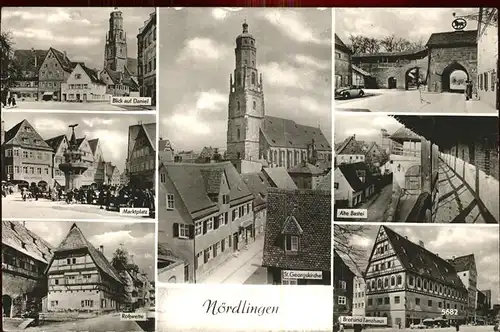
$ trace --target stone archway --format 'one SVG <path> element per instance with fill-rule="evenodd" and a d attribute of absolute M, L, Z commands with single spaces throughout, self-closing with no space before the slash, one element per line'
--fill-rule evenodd
<path fill-rule="evenodd" d="M 2 317 L 11 317 L 12 309 L 12 298 L 8 295 L 2 295 Z"/>
<path fill-rule="evenodd" d="M 464 66 L 457 62 L 453 62 L 443 69 L 441 76 L 441 84 L 443 92 L 452 92 L 463 93 L 465 89 L 466 80 L 469 80 L 469 74 Z"/>
<path fill-rule="evenodd" d="M 413 67 L 408 69 L 405 73 L 404 80 L 405 78 L 405 90 L 409 90 L 418 89 L 421 80 L 420 79 L 420 70 L 422 70 L 418 67 Z"/>
<path fill-rule="evenodd" d="M 394 77 L 392 76 L 388 78 L 388 88 L 391 89 L 396 89 L 397 87 L 397 79 Z"/>

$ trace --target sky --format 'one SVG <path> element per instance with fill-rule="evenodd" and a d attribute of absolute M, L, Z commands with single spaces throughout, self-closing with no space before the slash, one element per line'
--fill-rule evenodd
<path fill-rule="evenodd" d="M 381 143 L 381 129 L 386 129 L 390 135 L 403 126 L 403 125 L 394 118 L 390 116 L 366 113 L 349 113 L 337 112 L 335 115 L 335 120 L 334 143 L 337 144 L 342 142 L 349 136 L 356 135 L 356 139 L 371 142 Z"/>
<path fill-rule="evenodd" d="M 119 169 L 120 173 L 124 171 L 127 151 L 128 139 L 128 126 L 137 124 L 140 120 L 144 123 L 152 123 L 157 121 L 155 115 L 137 114 L 132 115 L 122 114 L 63 113 L 44 113 L 2 112 L 2 120 L 5 121 L 5 130 L 7 131 L 17 124 L 25 119 L 32 125 L 45 140 L 64 134 L 71 138 L 71 131 L 68 125 L 75 124 L 79 124 L 75 129 L 77 139 L 86 136 L 88 140 L 99 138 L 104 160 L 112 162 Z"/>
<path fill-rule="evenodd" d="M 415 42 L 422 40 L 425 44 L 432 33 L 454 31 L 451 25 L 454 18 L 453 13 L 457 15 L 478 14 L 478 8 L 337 8 L 335 11 L 335 33 L 346 43 L 348 43 L 349 35 L 362 36 L 377 38 L 394 35 Z M 472 30 L 477 29 L 477 22 L 472 20 L 468 20 L 468 24 L 465 30 Z"/>
<path fill-rule="evenodd" d="M 391 229 L 403 236 L 407 236 L 410 241 L 417 243 L 421 239 L 424 243 L 425 248 L 432 252 L 439 254 L 440 257 L 447 258 L 457 257 L 473 253 L 475 256 L 476 266 L 478 274 L 478 289 L 483 290 L 491 289 L 492 293 L 492 303 L 500 304 L 500 276 L 499 230 L 498 226 L 480 227 L 476 225 L 455 225 L 451 226 L 441 225 L 426 226 L 390 226 Z M 362 236 L 355 236 L 352 241 L 352 244 L 366 248 L 368 256 L 370 253 L 380 226 L 367 226 L 367 229 Z"/>
<path fill-rule="evenodd" d="M 123 244 L 123 248 L 127 250 L 129 255 L 133 255 L 133 262 L 138 265 L 140 269 L 147 273 L 149 280 L 155 280 L 155 225 L 152 223 L 134 223 L 90 222 L 86 223 L 76 223 L 88 241 L 97 249 L 103 244 L 104 254 L 110 262 L 113 256 L 113 252 Z M 57 248 L 61 242 L 67 235 L 72 225 L 71 222 L 58 221 L 54 222 L 49 221 L 39 222 L 27 221 L 25 224 L 27 228 L 41 237 L 55 248 Z"/>
<path fill-rule="evenodd" d="M 109 16 L 114 7 L 94 8 L 68 7 L 3 7 L 1 15 L 2 31 L 10 31 L 15 41 L 14 49 L 41 49 L 46 50 L 52 47 L 62 52 L 66 51 L 71 61 L 85 62 L 88 67 L 98 69 L 103 68 L 104 58 L 104 49 L 106 34 L 109 29 Z M 156 9 L 140 7 L 130 8 L 119 8 L 123 14 L 123 26 L 127 36 L 127 45 L 128 57 L 137 59 L 137 36 L 139 28 L 143 26 L 149 15 Z"/>
<path fill-rule="evenodd" d="M 242 31 L 242 24 L 246 18 L 249 27 L 249 31 L 256 39 L 258 71 L 263 74 L 265 106 L 266 115 L 288 118 L 302 124 L 316 127 L 320 124 L 325 136 L 330 139 L 331 131 L 331 10 L 307 9 L 271 9 L 247 8 L 243 9 L 213 8 L 185 8 L 181 9 L 161 8 L 159 15 L 160 69 L 160 135 L 171 141 L 176 151 L 193 149 L 198 152 L 206 145 L 226 150 L 229 78 L 235 67 L 234 51 L 236 38 Z"/>

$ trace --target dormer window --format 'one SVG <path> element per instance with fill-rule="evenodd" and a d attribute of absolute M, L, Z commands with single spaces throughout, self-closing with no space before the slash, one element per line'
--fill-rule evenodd
<path fill-rule="evenodd" d="M 16 231 L 15 226 L 16 225 L 12 222 L 10 222 L 10 224 L 11 230 Z"/>
<path fill-rule="evenodd" d="M 166 209 L 169 210 L 174 210 L 174 195 L 172 194 L 167 194 L 166 199 Z"/>
<path fill-rule="evenodd" d="M 23 249 L 26 249 L 26 243 L 25 242 L 21 242 L 21 245 Z"/>
<path fill-rule="evenodd" d="M 31 127 L 29 126 L 25 126 L 24 129 L 26 132 L 32 132 Z"/>
<path fill-rule="evenodd" d="M 295 235 L 286 235 L 285 238 L 285 251 L 290 252 L 298 252 L 299 248 L 299 237 Z"/>

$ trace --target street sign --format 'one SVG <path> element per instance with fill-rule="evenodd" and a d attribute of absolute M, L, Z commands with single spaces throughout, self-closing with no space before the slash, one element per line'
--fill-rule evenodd
<path fill-rule="evenodd" d="M 310 279 L 316 280 L 320 280 L 323 278 L 322 271 L 310 271 L 290 270 L 283 270 L 282 273 L 282 278 L 285 279 L 307 279 L 312 280 Z"/>
<path fill-rule="evenodd" d="M 457 18 L 452 21 L 452 28 L 456 30 L 456 31 L 460 31 L 464 30 L 467 25 L 467 21 L 465 19 L 461 18 Z"/>

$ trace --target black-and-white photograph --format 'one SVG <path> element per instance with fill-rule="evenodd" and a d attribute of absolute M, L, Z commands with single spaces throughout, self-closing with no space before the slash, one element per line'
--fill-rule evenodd
<path fill-rule="evenodd" d="M 357 331 L 377 332 L 390 331 L 412 331 L 419 328 L 428 331 L 458 331 L 470 332 L 493 331 L 493 327 L 500 317 L 500 267 L 498 226 L 477 227 L 437 225 L 403 226 L 367 226 L 334 224 L 334 332 L 350 327 Z M 378 324 L 345 324 L 351 317 L 360 321 L 364 318 Z"/>
<path fill-rule="evenodd" d="M 500 90 L 498 85 L 500 72 L 498 57 L 498 8 L 335 8 L 335 109 L 341 111 L 454 113 L 462 114 L 471 113 L 496 115 L 500 107 Z"/>
<path fill-rule="evenodd" d="M 220 284 L 330 284 L 331 198 L 331 63 L 331 11 L 326 9 L 286 9 L 166 8 L 160 10 L 160 30 L 169 32 L 160 34 L 161 74 L 176 80 L 161 80 L 160 112 L 159 169 L 159 232 L 158 265 L 159 281 Z"/>
<path fill-rule="evenodd" d="M 77 223 L 46 221 L 42 222 L 26 222 L 10 221 L 2 219 L 2 330 L 7 332 L 18 331 L 36 332 L 49 331 L 113 331 L 122 332 L 155 331 L 155 260 L 154 253 L 155 225 L 151 223 L 115 223 L 105 222 Z"/>
<path fill-rule="evenodd" d="M 41 114 L 37 112 L 8 112 L 2 114 L 1 132 L 2 186 L 2 218 L 13 219 L 91 220 L 116 219 L 151 221 L 155 216 L 156 116 L 145 114 L 134 115 L 114 114 L 58 113 Z"/>
<path fill-rule="evenodd" d="M 334 175 L 335 220 L 377 222 L 426 222 L 449 223 L 499 223 L 498 117 L 474 116 L 434 116 L 386 115 L 358 113 L 336 113 L 335 118 L 335 152 Z"/>
<path fill-rule="evenodd" d="M 156 102 L 156 11 L 154 7 L 133 8 L 23 7 L 3 7 L 1 13 L 2 64 L 0 77 L 2 109 L 34 109 L 103 111 L 144 110 L 154 110 Z"/>

